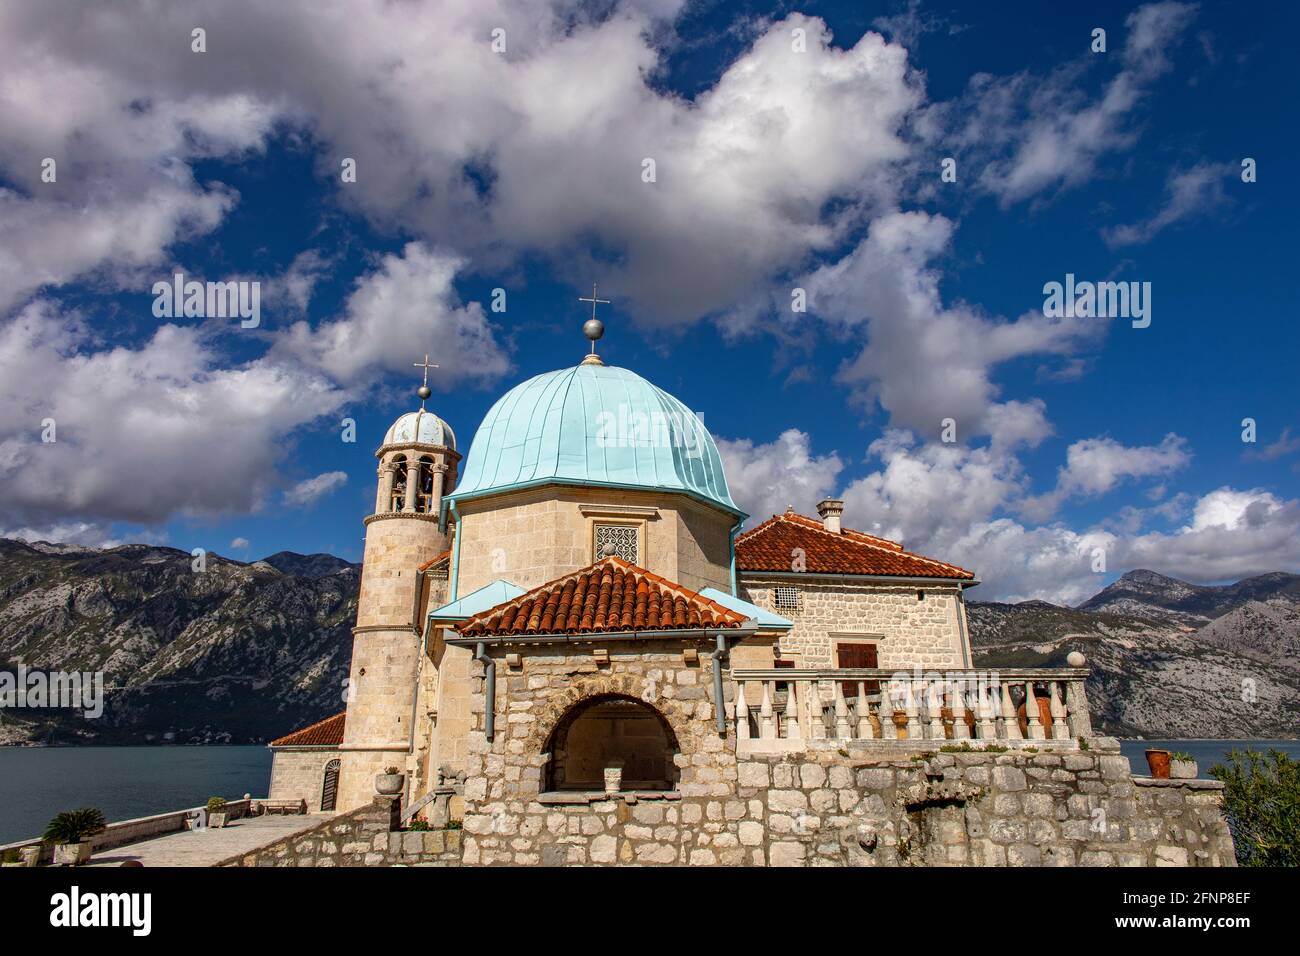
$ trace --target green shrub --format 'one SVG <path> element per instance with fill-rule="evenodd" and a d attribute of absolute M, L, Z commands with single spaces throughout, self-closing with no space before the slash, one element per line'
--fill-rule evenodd
<path fill-rule="evenodd" d="M 223 797 L 215 796 L 210 798 L 207 802 L 206 808 L 209 813 L 224 812 L 227 802 Z"/>
<path fill-rule="evenodd" d="M 420 816 L 415 816 L 410 822 L 407 828 L 408 831 L 419 831 L 421 832 L 431 830 L 427 820 Z"/>
<path fill-rule="evenodd" d="M 1194 757 L 1186 752 L 1176 751 L 1170 754 L 1171 761 L 1177 761 L 1194 762 Z"/>
<path fill-rule="evenodd" d="M 17 863 L 21 861 L 21 856 L 17 847 L 4 850 L 0 857 L 0 862 L 7 863 Z"/>
<path fill-rule="evenodd" d="M 1233 835 L 1238 863 L 1243 866 L 1292 867 L 1300 865 L 1300 764 L 1279 750 L 1242 752 L 1234 750 L 1227 755 L 1228 763 L 1213 766 L 1209 773 L 1224 784 L 1224 811 Z"/>
<path fill-rule="evenodd" d="M 57 814 L 49 823 L 43 835 L 43 841 L 58 844 L 70 844 L 79 843 L 105 830 L 106 822 L 102 812 L 94 808 L 83 808 Z"/>

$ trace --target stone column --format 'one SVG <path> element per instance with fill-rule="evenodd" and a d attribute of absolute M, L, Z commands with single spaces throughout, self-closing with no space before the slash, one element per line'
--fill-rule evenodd
<path fill-rule="evenodd" d="M 412 457 L 407 461 L 407 471 L 405 497 L 403 512 L 416 512 L 420 480 L 420 463 L 418 458 Z"/>
<path fill-rule="evenodd" d="M 376 513 L 384 513 L 391 510 L 391 500 L 394 481 L 394 469 L 391 463 L 385 462 L 379 467 L 379 486 L 376 504 Z"/>
<path fill-rule="evenodd" d="M 433 466 L 433 477 L 432 492 L 430 504 L 430 513 L 438 513 L 440 506 L 440 502 L 444 492 L 445 480 L 450 467 L 444 463 L 438 463 Z"/>

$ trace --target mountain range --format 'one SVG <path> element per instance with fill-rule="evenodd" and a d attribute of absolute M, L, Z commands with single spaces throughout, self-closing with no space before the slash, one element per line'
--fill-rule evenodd
<path fill-rule="evenodd" d="M 104 671 L 107 704 L 102 718 L 92 721 L 64 710 L 0 710 L 0 744 L 147 743 L 257 743 L 330 715 L 342 708 L 361 567 L 328 554 L 277 553 L 249 564 L 209 553 L 204 570 L 195 572 L 189 552 L 140 544 L 103 549 L 0 539 L 0 669 Z M 1087 691 L 1096 728 L 1116 735 L 1154 737 L 1295 737 L 1300 723 L 1300 575 L 1272 572 L 1224 586 L 1198 586 L 1146 570 L 1135 569 L 1074 609 L 1036 600 L 1015 604 L 968 602 L 976 667 L 1062 666 L 1071 650 L 1084 652 L 1092 669 Z"/>

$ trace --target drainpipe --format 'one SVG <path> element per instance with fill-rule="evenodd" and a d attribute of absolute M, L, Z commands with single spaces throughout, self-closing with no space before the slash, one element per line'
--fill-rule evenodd
<path fill-rule="evenodd" d="M 485 668 L 485 721 L 484 726 L 485 736 L 488 741 L 492 741 L 494 737 L 495 715 L 495 663 L 491 656 L 486 653 L 485 642 L 479 641 L 476 647 L 475 660 L 483 664 Z"/>
<path fill-rule="evenodd" d="M 458 580 L 462 534 L 460 528 L 460 518 L 455 501 L 450 501 L 450 509 L 453 516 L 455 541 L 452 565 L 452 573 L 449 588 L 449 602 L 459 599 L 458 588 Z"/>
<path fill-rule="evenodd" d="M 729 536 L 730 574 L 730 579 L 731 593 L 733 597 L 738 597 L 737 573 L 736 566 L 735 541 L 743 524 L 743 518 L 731 528 Z"/>
<path fill-rule="evenodd" d="M 715 717 L 718 733 L 722 736 L 726 736 L 727 732 L 723 684 L 721 669 L 722 660 L 727 656 L 727 648 L 726 637 L 719 632 L 716 636 L 716 650 L 710 655 L 713 662 L 713 675 L 715 702 Z"/>

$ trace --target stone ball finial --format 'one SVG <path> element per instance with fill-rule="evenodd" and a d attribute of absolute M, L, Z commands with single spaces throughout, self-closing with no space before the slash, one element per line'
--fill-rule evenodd
<path fill-rule="evenodd" d="M 603 337 L 605 329 L 603 321 L 596 318 L 592 318 L 583 323 L 583 332 L 586 337 L 593 342 L 598 340 Z"/>
<path fill-rule="evenodd" d="M 1077 668 L 1085 666 L 1086 662 L 1086 656 L 1077 650 L 1069 653 L 1066 660 L 1069 666 Z"/>
<path fill-rule="evenodd" d="M 428 399 L 432 393 L 430 388 L 426 385 L 422 385 L 417 390 L 418 397 L 423 401 Z"/>

